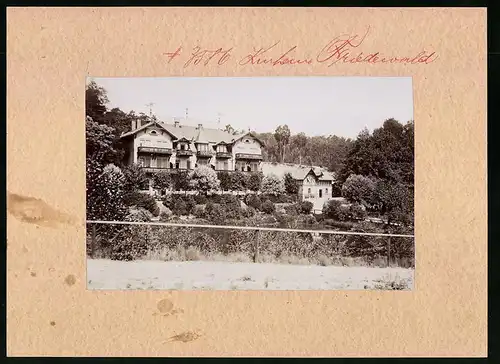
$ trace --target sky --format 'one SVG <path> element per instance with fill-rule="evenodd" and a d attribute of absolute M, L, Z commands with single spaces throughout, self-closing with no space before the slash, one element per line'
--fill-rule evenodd
<path fill-rule="evenodd" d="M 249 78 L 237 77 L 168 77 L 166 78 L 92 78 L 95 82 L 107 90 L 109 101 L 109 108 L 117 107 L 126 112 L 133 110 L 137 113 L 142 112 L 149 114 L 148 103 L 154 103 L 151 110 L 160 120 L 171 122 L 173 117 L 185 117 L 187 107 L 189 119 L 201 120 L 206 127 L 222 127 L 230 123 L 233 128 L 263 132 L 272 132 L 279 125 L 288 124 L 292 134 L 303 132 L 308 136 L 333 135 L 354 139 L 364 127 L 371 131 L 381 126 L 386 119 L 393 118 L 403 123 L 413 119 L 413 97 L 411 77 L 253 77 Z"/>

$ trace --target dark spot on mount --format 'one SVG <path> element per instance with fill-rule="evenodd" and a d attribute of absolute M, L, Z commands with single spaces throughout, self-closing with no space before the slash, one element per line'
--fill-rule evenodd
<path fill-rule="evenodd" d="M 169 341 L 178 341 L 186 343 L 197 339 L 202 336 L 198 333 L 194 331 L 189 331 L 173 336 L 169 338 Z"/>
<path fill-rule="evenodd" d="M 55 321 L 50 321 L 50 325 L 53 326 L 57 325 L 56 324 Z"/>
<path fill-rule="evenodd" d="M 67 276 L 64 281 L 67 285 L 71 286 L 75 284 L 76 282 L 76 277 L 73 275 L 71 274 Z"/>
<path fill-rule="evenodd" d="M 7 211 L 17 219 L 22 222 L 49 227 L 54 227 L 60 224 L 70 224 L 72 225 L 76 223 L 75 218 L 70 215 L 55 209 L 42 200 L 37 198 L 20 195 L 8 192 Z"/>
<path fill-rule="evenodd" d="M 172 302 L 170 300 L 166 299 L 163 299 L 159 301 L 158 300 L 157 307 L 161 314 L 162 313 L 168 313 L 172 310 L 174 306 Z"/>
<path fill-rule="evenodd" d="M 32 277 L 36 277 L 36 272 L 30 272 L 30 274 Z"/>

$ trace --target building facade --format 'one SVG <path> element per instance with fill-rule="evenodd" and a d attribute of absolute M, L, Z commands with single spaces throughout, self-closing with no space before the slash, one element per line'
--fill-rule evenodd
<path fill-rule="evenodd" d="M 136 163 L 148 173 L 176 170 L 190 170 L 202 165 L 207 165 L 218 171 L 236 171 L 253 172 L 260 171 L 260 166 L 262 159 L 262 142 L 251 132 L 237 135 L 215 128 L 204 128 L 202 123 L 195 127 L 175 121 L 171 124 L 155 121 L 142 125 L 137 121 L 133 121 L 129 132 L 122 134 L 121 139 L 126 149 L 125 160 L 128 165 Z"/>
<path fill-rule="evenodd" d="M 261 168 L 264 175 L 274 174 L 282 179 L 288 172 L 298 184 L 298 193 L 299 201 L 309 201 L 313 203 L 313 210 L 322 210 L 324 203 L 332 199 L 333 185 L 335 178 L 333 174 L 322 167 L 314 166 L 307 166 L 294 164 L 262 162 Z"/>

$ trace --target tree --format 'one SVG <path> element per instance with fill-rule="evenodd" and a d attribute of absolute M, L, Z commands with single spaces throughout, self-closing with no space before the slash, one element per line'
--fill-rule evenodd
<path fill-rule="evenodd" d="M 286 173 L 284 176 L 284 180 L 285 192 L 289 195 L 297 195 L 298 193 L 299 187 L 297 181 L 292 177 L 291 173 Z"/>
<path fill-rule="evenodd" d="M 217 176 L 220 182 L 220 187 L 223 191 L 230 190 L 232 186 L 231 183 L 231 178 L 230 174 L 226 171 L 219 171 L 218 173 L 217 171 Z"/>
<path fill-rule="evenodd" d="M 267 200 L 263 202 L 261 208 L 263 212 L 267 214 L 271 214 L 275 212 L 275 206 L 273 202 L 269 200 Z"/>
<path fill-rule="evenodd" d="M 154 188 L 162 190 L 168 189 L 171 185 L 172 183 L 170 175 L 168 172 L 161 171 L 161 172 L 154 173 L 152 178 L 153 186 Z"/>
<path fill-rule="evenodd" d="M 104 163 L 112 162 L 115 158 L 117 153 L 113 146 L 114 138 L 114 129 L 108 126 L 97 123 L 91 117 L 87 116 L 86 119 L 86 158 Z"/>
<path fill-rule="evenodd" d="M 191 188 L 200 192 L 206 195 L 208 191 L 218 190 L 220 187 L 220 182 L 217 177 L 217 173 L 211 168 L 207 166 L 200 166 L 194 170 L 191 174 L 189 183 Z"/>
<path fill-rule="evenodd" d="M 274 137 L 278 145 L 278 153 L 280 157 L 280 160 L 283 164 L 285 157 L 285 150 L 287 145 L 288 145 L 290 138 L 290 131 L 289 127 L 285 124 L 286 125 L 281 125 L 277 127 L 274 133 Z"/>
<path fill-rule="evenodd" d="M 107 109 L 106 106 L 109 101 L 108 99 L 106 90 L 102 87 L 97 84 L 93 79 L 87 84 L 85 97 L 86 107 L 86 115 L 91 117 L 94 121 L 99 122 L 106 112 Z"/>
<path fill-rule="evenodd" d="M 409 186 L 413 185 L 414 175 L 414 149 L 413 122 L 411 121 L 404 125 L 393 119 L 386 120 L 381 128 L 375 129 L 371 135 L 367 130 L 363 130 L 358 136 L 347 156 L 339 177 L 342 183 L 352 174 L 357 174 L 398 183 L 402 183 Z"/>
<path fill-rule="evenodd" d="M 341 202 L 336 200 L 330 200 L 326 202 L 325 201 L 322 212 L 324 216 L 328 218 L 333 219 L 340 221 L 344 221 L 348 219 L 349 217 L 349 213 L 348 208 L 342 206 Z"/>
<path fill-rule="evenodd" d="M 269 175 L 263 177 L 261 191 L 263 194 L 267 194 L 274 195 L 274 196 L 281 195 L 285 193 L 285 186 L 283 181 L 284 180 L 273 174 L 269 174 Z"/>
<path fill-rule="evenodd" d="M 238 134 L 238 131 L 235 129 L 229 124 L 228 124 L 226 125 L 225 126 L 224 131 L 232 135 L 234 135 Z"/>
<path fill-rule="evenodd" d="M 127 210 L 124 203 L 125 183 L 125 178 L 121 170 L 114 165 L 108 164 L 97 177 L 93 182 L 92 189 L 87 191 L 87 219 L 92 220 L 123 220 L 126 215 Z M 99 168 L 96 162 L 87 164 L 91 169 L 95 167 Z M 94 177 L 97 171 L 91 171 L 91 173 Z"/>
<path fill-rule="evenodd" d="M 263 176 L 264 175 L 260 172 L 255 172 L 250 174 L 248 178 L 247 185 L 248 189 L 255 192 L 259 190 L 260 190 L 262 182 Z"/>
<path fill-rule="evenodd" d="M 372 204 L 374 195 L 375 187 L 375 182 L 370 179 L 370 178 L 359 175 L 351 174 L 347 179 L 342 186 L 342 196 L 346 198 L 350 202 L 361 204 L 365 206 L 369 206 Z"/>
<path fill-rule="evenodd" d="M 186 191 L 190 189 L 189 180 L 190 176 L 188 172 L 183 170 L 181 170 L 171 174 L 171 178 L 172 184 L 173 189 L 177 191 Z"/>
<path fill-rule="evenodd" d="M 247 189 L 247 176 L 243 173 L 239 171 L 235 171 L 234 173 L 231 173 L 231 190 L 238 191 L 243 191 Z"/>
<path fill-rule="evenodd" d="M 389 182 L 383 180 L 379 180 L 376 185 L 375 194 L 375 200 L 377 203 L 379 212 L 387 217 L 387 224 L 389 225 L 393 222 L 397 222 L 406 224 L 410 224 L 413 222 L 414 214 L 414 201 L 413 194 L 407 187 L 400 183 Z"/>
<path fill-rule="evenodd" d="M 144 172 L 137 164 L 133 164 L 122 169 L 125 179 L 125 188 L 126 192 L 130 192 L 138 190 L 143 190 L 148 189 L 149 181 Z"/>

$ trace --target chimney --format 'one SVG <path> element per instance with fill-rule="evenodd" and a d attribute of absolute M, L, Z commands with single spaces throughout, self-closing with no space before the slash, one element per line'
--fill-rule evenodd
<path fill-rule="evenodd" d="M 174 125 L 177 129 L 179 126 L 179 121 L 177 120 L 174 121 Z"/>
<path fill-rule="evenodd" d="M 137 119 L 133 119 L 131 122 L 131 130 L 134 130 L 138 128 L 140 124 L 140 121 Z"/>
<path fill-rule="evenodd" d="M 198 129 L 202 129 L 203 127 L 203 126 L 200 122 L 198 125 Z"/>

